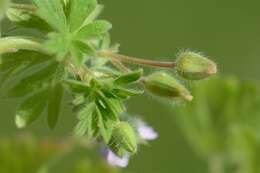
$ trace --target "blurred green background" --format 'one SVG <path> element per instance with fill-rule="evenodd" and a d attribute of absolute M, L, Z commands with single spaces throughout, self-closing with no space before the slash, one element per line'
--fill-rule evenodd
<path fill-rule="evenodd" d="M 121 43 L 121 52 L 130 55 L 149 58 L 155 58 L 163 60 L 174 59 L 177 52 L 183 49 L 187 49 L 204 52 L 218 63 L 220 73 L 223 75 L 234 75 L 244 79 L 259 79 L 260 70 L 259 66 L 260 60 L 260 12 L 259 8 L 260 4 L 259 0 L 177 0 L 100 0 L 99 2 L 105 5 L 105 9 L 101 17 L 107 19 L 113 23 L 113 29 L 111 32 L 113 41 Z M 129 103 L 129 111 L 133 113 L 141 116 L 160 133 L 160 138 L 147 147 L 142 147 L 139 152 L 132 160 L 128 169 L 130 173 L 189 173 L 187 172 L 200 173 L 207 172 L 207 163 L 199 158 L 192 152 L 179 129 L 174 121 L 174 116 L 171 112 L 171 108 L 159 103 L 157 100 L 145 96 L 133 99 Z M 29 128 L 37 136 L 66 136 L 71 135 L 71 130 L 75 123 L 75 119 L 72 115 L 68 106 L 64 106 L 62 113 L 62 117 L 55 131 L 48 130 L 43 118 L 39 120 Z M 0 130 L 1 136 L 5 136 L 16 133 L 21 130 L 16 129 L 14 123 L 14 118 L 15 102 L 8 100 L 0 100 L 0 110 L 1 119 Z M 64 105 L 69 104 L 64 101 Z"/>

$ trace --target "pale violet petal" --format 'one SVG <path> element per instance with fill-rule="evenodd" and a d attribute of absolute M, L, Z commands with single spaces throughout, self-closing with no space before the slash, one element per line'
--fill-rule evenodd
<path fill-rule="evenodd" d="M 107 162 L 112 166 L 121 167 L 123 167 L 121 168 L 127 167 L 127 166 L 129 162 L 129 157 L 130 156 L 126 155 L 122 158 L 121 158 L 117 156 L 111 151 L 109 150 L 106 157 Z"/>
<path fill-rule="evenodd" d="M 142 139 L 147 140 L 156 140 L 154 139 L 158 138 L 158 134 L 153 128 L 148 126 L 144 124 L 140 124 L 138 128 L 137 129 L 139 135 Z"/>

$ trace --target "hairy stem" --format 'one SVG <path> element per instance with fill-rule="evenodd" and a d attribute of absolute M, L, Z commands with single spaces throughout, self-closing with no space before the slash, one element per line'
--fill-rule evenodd
<path fill-rule="evenodd" d="M 158 61 L 142 59 L 137 58 L 133 57 L 125 56 L 126 55 L 115 54 L 109 51 L 101 51 L 96 54 L 101 57 L 110 58 L 118 61 L 127 63 L 140 65 L 153 67 L 162 68 L 171 68 L 175 67 L 176 64 L 173 62 Z"/>
<path fill-rule="evenodd" d="M 3 37 L 5 38 L 0 38 L 0 55 L 6 53 L 12 53 L 16 52 L 21 49 L 22 50 L 28 50 L 37 51 L 43 53 L 47 53 L 46 51 L 42 49 L 42 45 L 40 43 L 27 39 L 16 37 Z"/>

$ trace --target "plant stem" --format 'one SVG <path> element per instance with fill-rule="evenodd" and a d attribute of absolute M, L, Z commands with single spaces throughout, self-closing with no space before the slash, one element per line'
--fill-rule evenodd
<path fill-rule="evenodd" d="M 37 51 L 42 53 L 49 54 L 44 50 L 42 49 L 42 45 L 40 43 L 27 39 L 15 37 L 3 37 L 5 38 L 0 38 L 0 55 L 6 53 L 12 53 L 16 52 L 21 49 L 26 50 L 30 50 Z"/>
<path fill-rule="evenodd" d="M 142 59 L 137 58 L 133 57 L 125 56 L 126 55 L 115 54 L 109 51 L 99 51 L 101 52 L 97 52 L 97 55 L 101 57 L 108 58 L 110 58 L 118 61 L 127 63 L 131 64 L 135 64 L 140 65 L 153 67 L 162 68 L 171 68 L 175 67 L 176 64 L 174 62 L 158 61 Z"/>
<path fill-rule="evenodd" d="M 224 172 L 223 158 L 222 157 L 218 155 L 216 155 L 212 156 L 209 160 L 209 172 L 212 173 L 224 173 Z"/>

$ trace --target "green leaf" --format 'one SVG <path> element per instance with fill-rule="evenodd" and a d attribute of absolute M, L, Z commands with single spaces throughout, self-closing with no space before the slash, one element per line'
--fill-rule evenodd
<path fill-rule="evenodd" d="M 49 90 L 48 89 L 49 94 L 48 101 L 48 124 L 50 128 L 50 129 L 54 129 L 57 123 L 58 118 L 60 111 L 61 104 L 62 100 L 63 92 L 63 88 L 60 83 L 57 85 L 51 86 Z"/>
<path fill-rule="evenodd" d="M 118 119 L 118 114 L 121 113 L 121 107 L 119 107 L 119 105 L 114 102 L 113 98 L 107 98 L 102 92 L 98 92 L 97 98 L 97 102 L 96 104 L 101 106 L 100 109 L 100 111 L 105 112 L 106 117 L 102 117 L 106 119 L 108 119 L 109 117 L 109 119 L 117 121 Z"/>
<path fill-rule="evenodd" d="M 67 84 L 72 92 L 79 93 L 90 93 L 91 91 L 91 87 L 84 83 L 79 81 L 73 80 L 68 80 L 70 79 L 66 80 L 64 81 L 66 85 Z"/>
<path fill-rule="evenodd" d="M 9 81 L 12 85 L 6 88 L 6 95 L 10 97 L 27 97 L 26 101 L 22 104 L 17 112 L 16 120 L 18 127 L 23 127 L 29 124 L 35 120 L 44 108 L 48 107 L 48 122 L 50 127 L 54 128 L 59 114 L 60 106 L 63 94 L 62 82 L 66 76 L 66 72 L 63 64 L 60 64 L 50 57 L 49 56 L 38 53 L 26 51 L 17 53 L 12 56 L 3 56 L 2 62 L 0 70 L 3 74 L 10 73 L 4 80 Z M 14 66 L 11 66 L 13 62 Z"/>
<path fill-rule="evenodd" d="M 15 121 L 18 128 L 23 128 L 30 124 L 38 118 L 43 111 L 45 107 L 45 103 L 46 91 L 43 91 L 31 96 L 21 103 L 21 104 L 16 112 L 16 114 Z"/>
<path fill-rule="evenodd" d="M 112 28 L 112 24 L 106 21 L 100 20 L 99 21 L 95 21 L 81 28 L 78 33 L 77 32 L 76 38 L 81 39 L 88 39 L 98 37 L 107 32 Z"/>
<path fill-rule="evenodd" d="M 12 97 L 22 97 L 30 93 L 38 90 L 47 89 L 48 85 L 46 85 L 51 78 L 53 73 L 55 72 L 57 66 L 58 65 L 52 62 L 51 63 L 47 62 L 50 63 L 42 68 L 41 68 L 37 71 L 35 71 L 29 75 L 23 78 L 16 84 L 7 92 L 7 96 Z"/>
<path fill-rule="evenodd" d="M 79 137 L 80 137 L 84 136 L 87 131 L 87 136 L 90 137 L 93 135 L 93 131 L 94 131 L 92 128 L 93 116 L 92 116 L 95 110 L 96 106 L 94 102 L 91 102 L 81 109 L 77 116 L 79 120 L 79 121 L 74 130 L 75 135 Z"/>
<path fill-rule="evenodd" d="M 23 9 L 9 8 L 6 14 L 8 19 L 13 22 L 23 27 L 28 28 L 36 29 L 40 31 L 49 32 L 52 30 L 50 25 L 40 18 L 33 13 L 34 12 L 28 11 Z"/>
<path fill-rule="evenodd" d="M 104 5 L 102 5 L 98 4 L 97 6 L 96 4 L 96 7 L 94 11 L 88 16 L 84 22 L 83 26 L 87 25 L 88 24 L 97 19 L 98 16 L 100 15 L 104 8 Z"/>
<path fill-rule="evenodd" d="M 41 64 L 49 60 L 46 56 L 35 52 L 29 51 L 20 51 L 16 53 L 2 55 L 2 57 L 0 65 L 0 74 L 2 74 L 0 77 L 0 86 L 2 86 L 12 78 L 20 75 L 27 69 L 29 69 L 35 65 L 37 64 Z"/>
<path fill-rule="evenodd" d="M 119 85 L 125 85 L 130 84 L 134 82 L 135 82 L 141 78 L 143 74 L 143 70 L 142 69 L 126 74 L 119 76 L 116 80 L 115 78 L 114 84 Z"/>
<path fill-rule="evenodd" d="M 95 53 L 95 49 L 93 48 L 88 44 L 84 42 L 77 40 L 75 40 L 74 39 L 73 44 L 75 47 L 75 48 L 79 50 L 83 53 L 87 55 L 94 55 Z"/>
<path fill-rule="evenodd" d="M 115 122 L 109 120 L 105 120 L 104 117 L 104 113 L 103 115 L 102 111 L 98 105 L 96 108 L 96 110 L 98 121 L 97 120 L 100 135 L 101 135 L 105 142 L 106 143 L 108 143 L 110 139 L 112 134 L 113 124 L 115 124 Z"/>
<path fill-rule="evenodd" d="M 80 93 L 87 93 L 87 96 L 91 91 L 91 87 L 82 82 L 81 82 L 74 80 L 65 80 L 65 82 L 73 92 Z"/>
<path fill-rule="evenodd" d="M 142 94 L 145 92 L 142 90 L 135 90 L 131 89 L 119 88 L 114 88 L 112 92 L 117 96 L 121 98 L 126 98 L 134 96 L 137 96 Z"/>
<path fill-rule="evenodd" d="M 69 19 L 70 28 L 71 32 L 73 32 L 80 28 L 83 24 L 84 22 L 87 18 L 94 10 L 95 9 L 97 4 L 96 0 L 72 0 L 70 6 L 71 7 Z"/>
<path fill-rule="evenodd" d="M 38 8 L 36 14 L 43 19 L 50 25 L 55 29 L 61 32 L 66 32 L 67 30 L 66 17 L 64 13 L 63 6 L 63 4 L 61 0 L 33 0 L 36 5 Z"/>
<path fill-rule="evenodd" d="M 56 55 L 56 59 L 59 61 L 65 60 L 64 59 L 69 52 L 69 51 L 71 44 L 71 40 L 69 35 L 67 34 L 53 33 L 51 33 L 48 35 L 49 39 L 45 42 L 44 47 L 47 51 Z"/>

